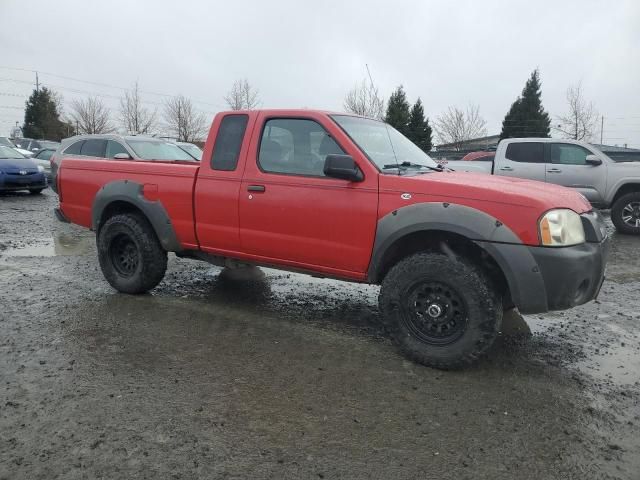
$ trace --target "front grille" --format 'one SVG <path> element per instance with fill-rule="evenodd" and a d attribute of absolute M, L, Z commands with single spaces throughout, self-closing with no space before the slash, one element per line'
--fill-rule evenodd
<path fill-rule="evenodd" d="M 6 172 L 7 175 L 23 177 L 36 174 L 39 172 L 36 170 L 32 170 L 34 171 L 29 170 L 24 174 L 22 174 L 18 172 Z"/>

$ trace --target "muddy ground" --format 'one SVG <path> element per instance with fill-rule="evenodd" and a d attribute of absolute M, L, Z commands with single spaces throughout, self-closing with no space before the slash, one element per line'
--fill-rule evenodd
<path fill-rule="evenodd" d="M 16 194 L 0 196 L 0 479 L 186 478 L 503 479 L 640 478 L 640 238 L 613 235 L 613 251 L 600 300 L 569 311 L 520 319 L 512 315 L 489 356 L 471 369 L 447 373 L 407 362 L 380 330 L 376 288 L 268 270 L 247 279 L 230 278 L 214 266 L 170 257 L 168 276 L 151 294 L 137 297 L 115 293 L 101 277 L 91 233 L 56 221 L 50 212 L 58 200 L 50 190 L 41 196 Z"/>

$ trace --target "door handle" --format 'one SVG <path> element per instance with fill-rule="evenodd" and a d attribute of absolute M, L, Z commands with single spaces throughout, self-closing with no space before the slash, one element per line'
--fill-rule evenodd
<path fill-rule="evenodd" d="M 502 167 L 498 170 L 505 171 L 513 171 L 513 168 L 512 167 L 504 166 L 506 167 Z"/>
<path fill-rule="evenodd" d="M 265 192 L 266 189 L 264 185 L 250 185 L 247 187 L 247 191 L 252 192 Z"/>
<path fill-rule="evenodd" d="M 552 168 L 547 170 L 548 173 L 560 173 L 563 171 L 560 169 L 556 168 Z"/>

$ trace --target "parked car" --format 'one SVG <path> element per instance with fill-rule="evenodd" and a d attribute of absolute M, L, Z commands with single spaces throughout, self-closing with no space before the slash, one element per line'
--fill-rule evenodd
<path fill-rule="evenodd" d="M 179 147 L 188 153 L 196 160 L 200 161 L 202 157 L 202 150 L 196 145 L 192 143 L 184 142 L 175 142 Z"/>
<path fill-rule="evenodd" d="M 56 149 L 54 148 L 43 148 L 30 158 L 38 165 L 42 166 L 49 182 L 51 182 L 51 167 L 50 160 L 51 156 L 55 153 Z"/>
<path fill-rule="evenodd" d="M 30 159 L 24 156 L 12 148 L 2 145 L 0 148 L 0 192 L 27 190 L 33 194 L 40 194 L 47 186 L 47 180 L 44 172 L 44 168 L 38 165 Z"/>
<path fill-rule="evenodd" d="M 482 159 L 467 161 L 448 161 L 446 166 L 455 170 L 489 173 L 495 175 L 524 178 L 560 185 L 574 189 L 586 197 L 592 205 L 598 208 L 611 209 L 611 218 L 617 230 L 623 233 L 640 235 L 640 163 L 615 161 L 592 145 L 580 141 L 548 138 L 515 138 L 502 140 L 498 146 L 493 162 L 487 162 Z"/>
<path fill-rule="evenodd" d="M 34 153 L 44 148 L 51 148 L 55 149 L 61 144 L 58 142 L 51 141 L 45 140 L 39 140 L 27 138 L 16 138 L 14 142 L 16 146 L 23 150 Z"/>
<path fill-rule="evenodd" d="M 15 149 L 17 151 L 24 156 L 29 157 L 33 156 L 33 152 L 31 152 L 27 150 L 22 149 L 16 146 L 9 138 L 5 137 L 0 137 L 0 145 Z"/>
<path fill-rule="evenodd" d="M 54 177 L 59 164 L 58 158 L 71 155 L 80 158 L 105 158 L 121 160 L 143 160 L 164 161 L 169 160 L 193 162 L 193 157 L 174 143 L 166 140 L 144 136 L 125 136 L 113 134 L 94 134 L 92 135 L 81 135 L 64 139 L 57 151 L 63 154 L 54 153 L 50 158 L 52 173 Z M 56 184 L 52 181 L 52 187 L 56 192 Z"/>
<path fill-rule="evenodd" d="M 57 218 L 95 230 L 99 262 L 106 280 L 120 292 L 135 294 L 153 289 L 163 278 L 167 265 L 167 252 L 224 266 L 243 264 L 263 265 L 349 281 L 381 285 L 379 300 L 382 322 L 409 357 L 424 364 L 448 369 L 471 363 L 487 350 L 500 331 L 503 309 L 517 306 L 523 314 L 570 308 L 595 299 L 603 281 L 608 245 L 605 223 L 581 194 L 563 187 L 524 180 L 447 171 L 396 130 L 382 122 L 355 116 L 310 110 L 257 110 L 248 112 L 226 112 L 216 115 L 200 163 L 173 161 L 167 143 L 134 137 L 124 139 L 142 157 L 135 160 L 111 154 L 113 139 L 74 138 L 54 158 L 54 176 L 60 200 Z"/>

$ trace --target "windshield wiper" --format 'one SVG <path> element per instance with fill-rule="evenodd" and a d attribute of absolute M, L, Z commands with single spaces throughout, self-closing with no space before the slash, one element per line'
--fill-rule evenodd
<path fill-rule="evenodd" d="M 413 167 L 414 168 L 425 168 L 434 171 L 441 172 L 445 170 L 443 166 L 434 167 L 407 161 L 404 161 L 397 164 L 388 164 L 383 166 L 383 169 L 405 169 Z"/>

